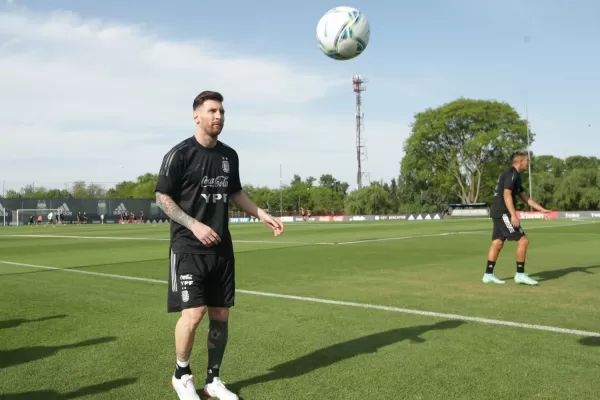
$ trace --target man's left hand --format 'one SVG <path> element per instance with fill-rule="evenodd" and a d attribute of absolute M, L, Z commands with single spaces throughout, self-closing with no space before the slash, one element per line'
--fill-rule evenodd
<path fill-rule="evenodd" d="M 274 236 L 278 236 L 282 234 L 284 230 L 284 226 L 282 221 L 278 218 L 276 218 L 265 212 L 262 212 L 259 218 L 264 224 L 273 230 L 274 234 Z"/>

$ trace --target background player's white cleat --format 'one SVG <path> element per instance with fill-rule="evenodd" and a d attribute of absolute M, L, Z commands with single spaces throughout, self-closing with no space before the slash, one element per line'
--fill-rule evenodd
<path fill-rule="evenodd" d="M 483 284 L 484 283 L 490 283 L 503 284 L 506 282 L 504 281 L 499 279 L 494 276 L 494 274 L 491 274 L 485 273 L 482 279 Z"/>
<path fill-rule="evenodd" d="M 527 274 L 523 273 L 516 273 L 515 278 L 514 276 L 515 283 L 520 284 L 534 285 L 538 285 L 538 281 L 535 280 L 529 277 Z"/>
<path fill-rule="evenodd" d="M 213 378 L 213 382 L 204 386 L 204 394 L 209 398 L 216 398 L 220 400 L 239 400 L 238 396 L 227 389 L 223 382 L 217 377 Z"/>
<path fill-rule="evenodd" d="M 173 376 L 171 381 L 171 385 L 177 394 L 180 400 L 201 400 L 196 391 L 192 375 L 183 375 L 181 379 L 178 379 Z"/>

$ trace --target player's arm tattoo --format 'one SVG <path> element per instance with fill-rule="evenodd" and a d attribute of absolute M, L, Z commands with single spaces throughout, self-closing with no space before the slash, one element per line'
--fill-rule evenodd
<path fill-rule="evenodd" d="M 175 203 L 171 197 L 163 193 L 157 192 L 156 195 L 156 201 L 158 206 L 174 221 L 189 229 L 190 229 L 196 221 L 195 219 L 188 215 Z"/>

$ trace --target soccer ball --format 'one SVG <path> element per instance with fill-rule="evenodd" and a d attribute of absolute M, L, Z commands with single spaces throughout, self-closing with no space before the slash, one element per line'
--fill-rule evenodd
<path fill-rule="evenodd" d="M 355 58 L 365 50 L 369 42 L 370 36 L 370 26 L 364 14 L 355 8 L 349 7 L 337 7 L 330 10 L 322 16 L 318 23 L 316 33 L 317 40 L 319 47 L 324 54 L 331 58 L 338 60 L 347 60 Z"/>

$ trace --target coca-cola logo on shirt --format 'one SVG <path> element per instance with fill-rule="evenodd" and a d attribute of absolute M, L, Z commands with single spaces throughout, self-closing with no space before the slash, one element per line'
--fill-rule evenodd
<path fill-rule="evenodd" d="M 228 187 L 228 177 L 226 176 L 219 176 L 212 178 L 210 178 L 206 176 L 204 176 L 201 181 L 202 188 L 203 187 L 217 187 L 224 188 Z"/>

